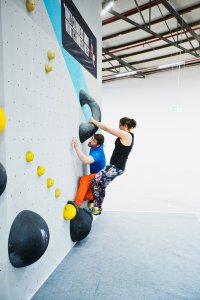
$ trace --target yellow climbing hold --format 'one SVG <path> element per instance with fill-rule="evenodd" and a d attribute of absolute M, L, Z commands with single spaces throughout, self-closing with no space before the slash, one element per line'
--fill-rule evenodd
<path fill-rule="evenodd" d="M 26 7 L 29 12 L 31 12 L 35 10 L 35 8 L 36 4 L 34 0 L 26 0 Z"/>
<path fill-rule="evenodd" d="M 61 190 L 60 189 L 56 189 L 55 192 L 55 197 L 57 198 L 61 196 Z"/>
<path fill-rule="evenodd" d="M 54 184 L 54 180 L 52 178 L 48 178 L 47 181 L 47 188 L 51 188 Z"/>
<path fill-rule="evenodd" d="M 45 66 L 45 70 L 47 73 L 53 71 L 53 68 L 51 64 L 49 63 L 48 62 Z"/>
<path fill-rule="evenodd" d="M 34 153 L 31 151 L 27 151 L 26 154 L 26 161 L 29 162 L 33 161 L 34 157 Z"/>
<path fill-rule="evenodd" d="M 75 206 L 72 204 L 66 204 L 63 211 L 63 215 L 64 219 L 69 220 L 73 219 L 76 215 L 77 212 Z"/>
<path fill-rule="evenodd" d="M 6 125 L 6 116 L 4 111 L 0 106 L 0 132 L 1 134 L 4 130 Z"/>
<path fill-rule="evenodd" d="M 55 59 L 55 52 L 50 50 L 47 52 L 48 59 L 50 60 Z"/>
<path fill-rule="evenodd" d="M 38 176 L 40 176 L 44 175 L 45 171 L 45 168 L 42 166 L 38 166 L 37 171 Z"/>

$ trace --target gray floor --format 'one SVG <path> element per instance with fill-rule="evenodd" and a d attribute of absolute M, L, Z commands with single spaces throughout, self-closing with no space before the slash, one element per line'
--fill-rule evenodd
<path fill-rule="evenodd" d="M 32 299 L 35 300 L 54 300 L 112 300 L 124 299 L 149 300 L 180 300 L 178 299 L 196 300 L 200 300 L 200 223 L 195 214 L 165 214 L 143 213 L 109 212 L 104 212 L 94 223 L 90 235 L 84 240 L 78 243 L 74 247 L 54 272 L 39 290 Z"/>

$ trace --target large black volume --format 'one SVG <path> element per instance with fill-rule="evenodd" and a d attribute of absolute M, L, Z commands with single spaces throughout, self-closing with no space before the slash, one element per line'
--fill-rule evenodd
<path fill-rule="evenodd" d="M 75 218 L 70 221 L 70 233 L 72 241 L 75 242 L 79 241 L 83 239 L 90 233 L 92 225 L 93 217 L 92 215 L 83 208 L 84 209 L 80 208 L 78 210 Z"/>
<path fill-rule="evenodd" d="M 49 240 L 49 230 L 47 225 L 43 218 L 35 212 L 27 210 L 24 210 L 18 214 L 14 220 L 10 230 L 9 238 L 8 243 L 8 252 L 10 261 L 13 266 L 17 268 L 24 267 L 32 264 L 38 260 L 42 256 L 46 250 L 48 246 Z"/>
<path fill-rule="evenodd" d="M 87 105 L 90 107 L 93 118 L 98 121 L 101 121 L 101 113 L 100 108 L 97 102 L 88 94 L 83 90 L 80 90 L 79 97 L 79 99 L 81 106 Z M 98 129 L 94 124 L 90 123 L 81 123 L 79 127 L 79 138 L 81 142 L 82 143 L 92 136 Z"/>

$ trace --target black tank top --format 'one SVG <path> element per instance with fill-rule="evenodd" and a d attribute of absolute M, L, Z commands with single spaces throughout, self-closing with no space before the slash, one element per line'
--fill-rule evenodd
<path fill-rule="evenodd" d="M 114 165 L 120 169 L 123 170 L 125 170 L 125 167 L 128 156 L 132 149 L 134 142 L 134 134 L 130 132 L 130 133 L 132 136 L 132 142 L 130 146 L 126 146 L 124 145 L 120 142 L 120 138 L 117 138 L 115 142 L 115 147 L 110 160 L 110 164 Z"/>

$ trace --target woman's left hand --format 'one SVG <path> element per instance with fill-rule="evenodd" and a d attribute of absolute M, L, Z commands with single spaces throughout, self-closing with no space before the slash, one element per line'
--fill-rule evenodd
<path fill-rule="evenodd" d="M 88 122 L 93 123 L 94 119 L 91 115 L 90 121 Z"/>

